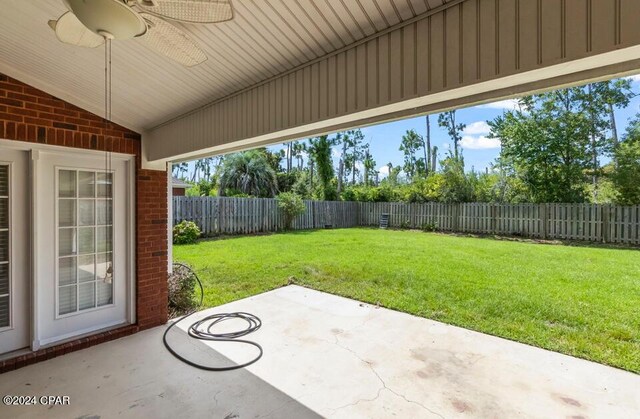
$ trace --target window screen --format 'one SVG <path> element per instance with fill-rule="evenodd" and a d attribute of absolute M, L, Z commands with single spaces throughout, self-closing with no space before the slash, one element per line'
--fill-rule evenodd
<path fill-rule="evenodd" d="M 112 217 L 113 201 L 113 190 L 112 173 L 60 169 L 58 173 L 58 196 L 57 200 L 58 210 L 58 243 L 57 247 L 58 257 L 58 314 L 62 315 L 110 304 L 113 302 L 113 221 Z"/>
<path fill-rule="evenodd" d="M 10 169 L 8 165 L 0 165 L 0 328 L 10 326 L 10 280 L 9 227 L 9 213 L 10 207 L 9 186 L 10 182 L 9 177 L 10 173 Z"/>

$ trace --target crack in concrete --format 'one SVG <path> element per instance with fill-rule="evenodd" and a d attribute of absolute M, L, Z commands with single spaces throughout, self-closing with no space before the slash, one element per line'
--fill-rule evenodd
<path fill-rule="evenodd" d="M 349 407 L 354 406 L 362 402 L 371 402 L 377 400 L 383 390 L 387 390 L 394 395 L 403 399 L 408 403 L 414 404 L 431 413 L 432 414 L 437 416 L 442 419 L 445 419 L 444 416 L 434 411 L 423 404 L 414 400 L 409 399 L 403 394 L 397 392 L 388 386 L 384 380 L 372 365 L 367 361 L 358 355 L 356 352 L 349 348 L 340 344 L 339 340 L 337 335 L 333 336 L 335 340 L 334 344 L 339 347 L 349 352 L 366 365 L 377 378 L 382 386 L 378 390 L 376 396 L 370 399 L 360 399 L 355 402 L 351 403 L 332 409 L 334 412 Z"/>
<path fill-rule="evenodd" d="M 213 399 L 214 401 L 216 406 L 220 405 L 219 404 L 218 396 L 219 396 L 222 391 L 223 390 L 219 390 L 214 394 Z"/>

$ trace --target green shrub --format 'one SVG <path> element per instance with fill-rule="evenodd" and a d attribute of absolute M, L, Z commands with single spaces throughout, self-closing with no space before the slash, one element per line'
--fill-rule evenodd
<path fill-rule="evenodd" d="M 294 219 L 299 215 L 303 214 L 306 209 L 305 205 L 302 199 L 298 194 L 291 192 L 284 192 L 277 196 L 278 207 L 282 212 L 284 216 L 285 224 L 285 229 L 290 229 Z"/>
<path fill-rule="evenodd" d="M 437 231 L 438 227 L 436 222 L 434 221 L 431 221 L 423 223 L 422 228 L 423 231 L 428 232 L 433 232 Z"/>
<path fill-rule="evenodd" d="M 402 220 L 400 224 L 400 229 L 409 229 L 410 227 L 410 221 L 408 220 Z"/>
<path fill-rule="evenodd" d="M 201 233 L 197 225 L 193 222 L 187 221 L 185 220 L 174 226 L 173 231 L 173 244 L 191 244 L 195 243 L 200 236 Z"/>
<path fill-rule="evenodd" d="M 181 315 L 189 312 L 197 307 L 197 303 L 195 299 L 196 289 L 196 277 L 188 266 L 180 264 L 173 264 L 173 271 L 168 278 L 168 293 L 169 309 L 173 316 Z"/>

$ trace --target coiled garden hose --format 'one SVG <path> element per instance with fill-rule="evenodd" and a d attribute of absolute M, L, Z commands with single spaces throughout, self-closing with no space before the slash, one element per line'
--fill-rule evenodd
<path fill-rule="evenodd" d="M 205 341 L 228 342 L 233 342 L 251 345 L 255 347 L 259 350 L 259 354 L 253 359 L 242 364 L 230 366 L 219 367 L 215 367 L 199 364 L 182 356 L 175 351 L 167 341 L 167 336 L 170 330 L 178 324 L 198 312 L 197 309 L 202 306 L 204 294 L 202 284 L 197 275 L 191 268 L 186 265 L 176 262 L 173 266 L 182 269 L 186 269 L 195 277 L 200 289 L 200 302 L 197 308 L 170 324 L 164 332 L 163 337 L 163 343 L 167 350 L 175 357 L 185 363 L 196 368 L 208 371 L 229 371 L 244 368 L 258 361 L 263 356 L 263 349 L 258 343 L 240 338 L 256 331 L 262 326 L 261 319 L 252 314 L 244 312 L 237 312 L 213 314 L 205 317 L 191 324 L 188 329 L 188 335 L 192 338 Z M 241 319 L 247 322 L 247 327 L 243 329 L 235 331 L 223 333 L 214 333 L 213 328 L 223 322 L 232 319 Z"/>

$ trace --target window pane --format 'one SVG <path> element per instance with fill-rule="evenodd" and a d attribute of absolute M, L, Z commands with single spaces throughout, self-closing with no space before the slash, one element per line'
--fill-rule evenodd
<path fill-rule="evenodd" d="M 5 297 L 0 297 L 0 327 L 8 327 L 10 324 L 10 320 L 9 322 L 10 316 L 9 317 L 10 307 L 10 301 L 9 296 L 3 296 Z"/>
<path fill-rule="evenodd" d="M 59 258 L 59 285 L 66 285 L 75 284 L 76 282 L 77 269 L 76 268 L 76 257 L 69 257 L 67 258 Z"/>
<path fill-rule="evenodd" d="M 59 170 L 59 197 L 76 197 L 76 172 L 68 170 Z"/>
<path fill-rule="evenodd" d="M 0 165 L 0 196 L 8 196 L 9 194 L 9 166 L 7 165 Z"/>
<path fill-rule="evenodd" d="M 90 225 L 94 225 L 95 220 L 94 211 L 94 200 L 88 200 L 84 199 L 78 201 L 79 220 L 79 225 L 84 226 Z"/>
<path fill-rule="evenodd" d="M 59 229 L 59 256 L 73 255 L 77 253 L 76 240 L 76 228 L 65 228 L 63 229 Z"/>
<path fill-rule="evenodd" d="M 87 283 L 83 283 L 79 285 L 79 310 L 95 307 L 95 282 L 91 282 Z"/>
<path fill-rule="evenodd" d="M 76 299 L 76 285 L 69 286 L 58 287 L 59 302 L 59 314 L 61 315 L 76 311 L 77 310 Z"/>
<path fill-rule="evenodd" d="M 9 222 L 9 199 L 7 198 L 0 198 L 0 229 L 3 228 L 8 228 Z"/>
<path fill-rule="evenodd" d="M 98 296 L 97 306 L 101 306 L 105 305 L 112 304 L 112 283 L 106 283 L 102 281 L 96 281 L 97 286 Z"/>
<path fill-rule="evenodd" d="M 72 199 L 59 199 L 59 213 L 58 217 L 59 227 L 74 226 L 76 225 L 76 200 Z"/>
<path fill-rule="evenodd" d="M 8 262 L 9 254 L 9 232 L 5 230 L 6 231 L 0 231 L 0 262 Z"/>
<path fill-rule="evenodd" d="M 97 279 L 107 283 L 111 283 L 113 278 L 112 257 L 112 253 L 106 253 L 102 254 L 98 254 L 96 261 L 96 269 Z"/>
<path fill-rule="evenodd" d="M 0 295 L 7 294 L 9 293 L 9 264 L 3 263 L 5 264 L 0 264 Z"/>
<path fill-rule="evenodd" d="M 94 253 L 95 249 L 94 227 L 86 227 L 78 229 L 78 253 L 81 254 Z"/>
<path fill-rule="evenodd" d="M 78 281 L 81 282 L 91 281 L 95 280 L 95 255 L 84 255 L 78 257 Z"/>
<path fill-rule="evenodd" d="M 112 224 L 112 200 L 96 200 L 97 222 L 98 225 L 108 225 Z"/>
<path fill-rule="evenodd" d="M 104 198 L 112 198 L 112 173 L 106 173 L 102 172 L 96 174 L 97 184 L 97 196 Z"/>
<path fill-rule="evenodd" d="M 112 250 L 112 227 L 108 226 L 109 227 L 97 227 L 97 252 L 108 252 Z"/>
<path fill-rule="evenodd" d="M 92 198 L 95 196 L 95 181 L 93 172 L 89 172 L 80 171 L 78 174 L 78 179 L 79 197 Z"/>

